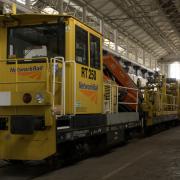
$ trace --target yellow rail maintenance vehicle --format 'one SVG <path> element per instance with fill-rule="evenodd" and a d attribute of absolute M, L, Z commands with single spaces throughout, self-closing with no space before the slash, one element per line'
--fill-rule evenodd
<path fill-rule="evenodd" d="M 0 43 L 1 50 L 0 55 L 0 140 L 0 159 L 15 160 L 40 160 L 48 158 L 58 154 L 59 150 L 65 149 L 64 152 L 73 150 L 74 145 L 76 150 L 85 149 L 90 146 L 95 148 L 102 143 L 112 144 L 124 140 L 124 130 L 128 128 L 138 127 L 142 124 L 139 120 L 138 110 L 136 106 L 136 112 L 120 113 L 118 107 L 120 103 L 118 99 L 120 86 L 103 85 L 103 79 L 102 44 L 102 35 L 96 31 L 70 16 L 52 15 L 25 14 L 13 15 L 0 15 L 0 34 L 1 38 Z M 136 98 L 134 104 L 138 107 Z M 103 96 L 106 88 L 106 97 Z"/>
<path fill-rule="evenodd" d="M 162 125 L 163 124 L 167 126 L 171 125 L 178 122 L 177 120 L 179 119 L 178 115 L 179 107 L 179 83 L 176 79 L 172 78 L 167 78 L 163 75 L 161 75 L 158 73 L 156 73 L 154 78 L 150 78 L 144 89 L 143 87 L 144 100 L 142 104 L 142 108 L 144 113 L 144 122 L 143 120 L 144 130 L 148 133 L 152 132 L 153 127 Z"/>
<path fill-rule="evenodd" d="M 11 160 L 39 160 L 46 159 L 51 161 L 57 157 L 76 154 L 80 156 L 95 149 L 101 149 L 107 146 L 123 142 L 126 138 L 126 134 L 144 128 L 153 126 L 162 122 L 172 122 L 177 119 L 178 109 L 178 96 L 177 85 L 174 81 L 166 82 L 161 78 L 157 77 L 153 82 L 149 82 L 144 90 L 144 97 L 132 80 L 123 69 L 115 58 L 111 56 L 103 56 L 102 51 L 102 35 L 73 17 L 62 15 L 26 14 L 11 14 L 0 16 L 0 69 L 0 159 Z"/>
<path fill-rule="evenodd" d="M 1 57 L 0 102 L 0 122 L 1 126 L 0 135 L 0 159 L 14 159 L 27 160 L 33 159 L 37 160 L 46 158 L 56 153 L 57 143 L 60 138 L 56 140 L 57 132 L 58 131 L 78 126 L 82 128 L 86 125 L 83 121 L 87 114 L 92 114 L 89 121 L 94 117 L 99 124 L 103 121 L 102 108 L 102 91 L 103 87 L 102 70 L 102 57 L 101 44 L 102 38 L 100 34 L 69 16 L 43 15 L 12 15 L 8 16 L 1 16 L 1 28 L 0 32 L 1 40 Z M 82 135 L 77 133 L 74 138 Z"/>

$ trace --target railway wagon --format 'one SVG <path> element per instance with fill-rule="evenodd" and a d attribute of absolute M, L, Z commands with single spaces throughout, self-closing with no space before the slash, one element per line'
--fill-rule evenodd
<path fill-rule="evenodd" d="M 163 75 L 156 73 L 154 77 L 149 79 L 146 86 L 143 88 L 144 99 L 142 105 L 141 105 L 143 110 L 144 116 L 143 127 L 144 125 L 144 130 L 148 130 L 146 131 L 150 133 L 155 126 L 159 126 L 163 124 L 169 126 L 170 124 L 177 123 L 179 119 L 179 83 L 176 79 L 172 78 L 167 78 Z"/>
<path fill-rule="evenodd" d="M 100 144 L 106 144 L 110 145 L 124 140 L 125 136 L 125 130 L 133 128 L 137 128 L 141 126 L 138 109 L 138 93 L 134 102 L 122 102 L 120 97 L 122 88 L 129 88 L 119 86 L 112 81 L 103 82 L 102 41 L 102 35 L 73 17 L 69 16 L 53 15 L 24 14 L 14 15 L 0 15 L 0 45 L 1 49 L 0 54 L 0 153 L 0 159 L 17 160 L 38 160 L 47 159 L 56 155 L 64 148 L 66 152 L 71 149 L 73 144 L 79 149 L 82 147 L 93 147 L 97 148 Z M 119 112 L 119 105 L 135 104 L 136 108 L 130 112 Z M 136 88 L 129 89 L 137 92 Z"/>

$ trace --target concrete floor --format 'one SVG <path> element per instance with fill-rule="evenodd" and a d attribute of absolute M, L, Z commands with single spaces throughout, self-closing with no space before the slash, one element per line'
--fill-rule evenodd
<path fill-rule="evenodd" d="M 139 140 L 134 140 L 125 146 L 112 149 L 111 152 L 99 157 L 95 157 L 84 160 L 77 163 L 71 166 L 66 167 L 46 174 L 40 177 L 33 179 L 38 180 L 179 180 L 180 178 L 180 127 L 176 127 L 167 131 L 162 132 L 151 137 Z M 12 167 L 0 168 L 0 180 L 24 180 L 31 179 L 37 175 L 33 172 L 35 171 L 39 172 L 43 165 L 41 165 L 34 168 L 28 168 L 20 166 L 18 167 Z"/>
<path fill-rule="evenodd" d="M 96 157 L 85 160 L 78 163 L 70 167 L 58 170 L 46 175 L 35 179 L 38 180 L 52 180 L 56 179 L 65 180 L 121 180 L 119 179 L 126 180 L 180 180 L 180 127 L 177 127 L 145 139 L 139 140 L 132 142 L 125 146 L 114 149 L 109 153 L 100 157 Z"/>

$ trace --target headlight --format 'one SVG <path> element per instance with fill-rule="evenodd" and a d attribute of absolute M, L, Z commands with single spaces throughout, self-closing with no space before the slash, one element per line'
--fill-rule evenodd
<path fill-rule="evenodd" d="M 37 102 L 41 104 L 42 103 L 44 102 L 44 96 L 42 94 L 38 93 L 39 94 L 36 94 L 35 98 Z"/>

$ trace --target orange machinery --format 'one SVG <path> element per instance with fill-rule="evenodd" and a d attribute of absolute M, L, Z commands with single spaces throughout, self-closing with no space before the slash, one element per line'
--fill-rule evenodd
<path fill-rule="evenodd" d="M 113 78 L 119 86 L 130 88 L 138 89 L 136 85 L 133 81 L 125 71 L 115 58 L 111 55 L 107 55 L 103 57 L 103 63 L 105 67 L 110 73 L 111 74 L 110 77 L 108 73 L 105 73 L 105 74 L 106 80 L 108 76 L 111 80 L 113 76 Z M 127 102 L 126 106 L 130 109 L 128 110 L 136 111 L 136 104 L 127 104 L 130 103 L 136 103 L 137 101 L 137 91 L 132 89 L 126 89 L 126 92 L 121 100 L 124 102 Z M 123 93 L 123 88 L 121 92 L 120 90 L 120 94 Z"/>

